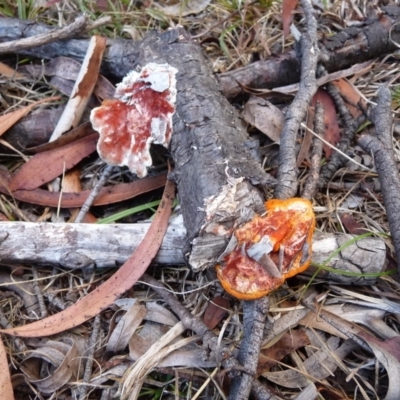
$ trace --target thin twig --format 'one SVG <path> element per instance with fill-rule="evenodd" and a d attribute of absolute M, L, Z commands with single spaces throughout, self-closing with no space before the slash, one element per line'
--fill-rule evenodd
<path fill-rule="evenodd" d="M 313 198 L 316 191 L 319 179 L 321 158 L 322 157 L 323 143 L 318 137 L 314 136 L 312 144 L 312 148 L 311 163 L 307 180 L 302 193 L 302 197 L 310 200 Z M 315 108 L 314 129 L 318 136 L 324 137 L 324 110 L 323 105 L 318 101 Z"/>
<path fill-rule="evenodd" d="M 77 223 L 81 223 L 88 212 L 94 201 L 97 196 L 111 175 L 114 167 L 112 166 L 108 166 L 103 170 L 102 174 L 92 190 L 90 194 L 82 206 L 74 222 Z"/>
<path fill-rule="evenodd" d="M 83 32 L 87 24 L 88 20 L 88 16 L 84 14 L 79 17 L 72 23 L 67 26 L 60 29 L 55 29 L 45 33 L 31 37 L 16 40 L 3 43 L 0 44 L 0 54 L 9 53 L 16 53 L 22 50 L 32 49 L 32 48 L 47 44 L 58 40 L 67 39 L 77 35 L 78 33 Z"/>
<path fill-rule="evenodd" d="M 37 269 L 35 266 L 32 266 L 33 281 L 32 282 L 35 294 L 38 301 L 41 317 L 44 318 L 48 316 L 48 311 L 45 304 L 43 294 L 41 288 L 39 284 L 39 277 Z"/>
<path fill-rule="evenodd" d="M 351 143 L 353 142 L 358 128 L 365 120 L 365 116 L 361 116 L 361 118 L 355 121 L 350 112 L 337 88 L 331 82 L 327 86 L 327 90 L 334 102 L 342 122 L 343 127 L 343 131 L 341 134 L 340 140 L 336 146 L 342 153 L 347 154 Z M 319 184 L 320 188 L 325 186 L 336 172 L 339 169 L 347 163 L 348 159 L 344 155 L 337 151 L 334 151 L 329 161 L 323 167 L 321 171 Z M 322 73 L 327 73 L 323 66 L 320 66 L 318 70 Z"/>
<path fill-rule="evenodd" d="M 98 342 L 98 338 L 100 330 L 101 314 L 97 314 L 95 318 L 93 324 L 93 328 L 91 336 L 89 341 L 88 348 L 88 352 L 89 353 L 85 354 L 86 362 L 84 373 L 82 380 L 82 384 L 79 389 L 79 399 L 82 400 L 86 397 L 88 387 L 85 383 L 89 382 L 92 374 L 92 370 L 95 350 L 96 350 L 96 345 Z"/>
<path fill-rule="evenodd" d="M 106 16 L 93 21 L 88 21 L 86 29 L 86 31 L 88 31 L 99 28 L 101 26 L 108 25 L 106 24 L 112 23 L 112 17 L 110 16 Z"/>
<path fill-rule="evenodd" d="M 313 14 L 313 8 L 310 0 L 302 0 L 302 4 L 307 24 L 307 32 L 303 33 L 300 40 L 301 46 L 301 75 L 299 89 L 285 116 L 285 120 L 281 135 L 280 141 L 279 164 L 277 177 L 278 183 L 275 189 L 274 194 L 275 198 L 284 199 L 294 197 L 297 191 L 297 172 L 295 146 L 296 136 L 301 122 L 304 118 L 306 113 L 307 107 L 311 100 L 317 89 L 316 76 L 316 71 L 319 54 L 317 39 L 317 22 Z"/>

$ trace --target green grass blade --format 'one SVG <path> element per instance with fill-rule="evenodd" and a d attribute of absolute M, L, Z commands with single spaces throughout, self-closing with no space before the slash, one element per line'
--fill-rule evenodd
<path fill-rule="evenodd" d="M 160 204 L 160 200 L 157 200 L 152 202 L 125 210 L 105 218 L 101 219 L 96 222 L 98 224 L 109 224 L 126 217 L 152 208 L 157 206 Z"/>

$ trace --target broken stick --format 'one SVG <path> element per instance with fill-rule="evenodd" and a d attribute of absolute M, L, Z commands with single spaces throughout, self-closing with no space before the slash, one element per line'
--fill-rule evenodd
<path fill-rule="evenodd" d="M 58 266 L 69 269 L 81 268 L 87 266 L 94 266 L 98 268 L 109 267 L 117 267 L 126 261 L 142 240 L 151 223 L 121 224 L 95 224 L 8 222 L 0 222 L 0 230 L 2 235 L 0 245 L 0 260 L 2 264 L 17 265 L 35 263 L 33 264 Z M 327 267 L 356 274 L 372 274 L 381 272 L 385 269 L 386 257 L 386 250 L 384 241 L 378 238 L 370 237 L 354 241 L 354 236 L 346 234 L 329 234 L 315 233 L 313 244 L 313 263 L 321 265 L 341 247 L 341 251 L 332 257 L 326 265 Z M 182 247 L 185 242 L 186 231 L 180 219 L 172 220 L 168 228 L 162 244 L 154 262 L 161 265 L 181 265 L 185 263 L 182 251 Z M 322 271 L 317 276 L 347 284 L 355 283 L 362 284 L 371 284 L 375 281 L 375 277 L 346 276 L 341 273 Z M 311 273 L 316 271 L 311 269 Z"/>

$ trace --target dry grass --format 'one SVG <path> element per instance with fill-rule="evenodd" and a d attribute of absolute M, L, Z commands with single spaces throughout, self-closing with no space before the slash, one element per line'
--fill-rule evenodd
<path fill-rule="evenodd" d="M 82 12 L 88 13 L 93 21 L 103 16 L 112 16 L 112 23 L 98 29 L 98 33 L 111 37 L 123 37 L 138 40 L 150 29 L 166 29 L 180 24 L 200 41 L 216 73 L 232 70 L 292 47 L 294 42 L 292 36 L 284 41 L 281 26 L 281 3 L 274 1 L 213 0 L 202 12 L 192 15 L 167 16 L 151 1 L 136 2 L 127 0 L 109 1 L 20 1 L 2 1 L 0 12 L 4 16 L 34 19 L 52 25 L 66 25 Z M 373 353 L 358 348 L 342 358 L 335 358 L 337 368 L 335 375 L 322 378 L 317 382 L 321 398 L 342 398 L 367 399 L 382 398 L 388 383 L 387 373 L 374 361 Z M 141 392 L 142 399 L 162 399 L 223 398 L 222 379 L 214 368 L 180 368 L 164 367 L 148 371 Z M 38 272 L 41 289 L 49 313 L 54 313 L 75 302 L 111 275 L 113 271 L 97 271 L 87 281 L 81 273 L 41 267 Z M 221 288 L 209 273 L 192 275 L 188 267 L 177 267 L 151 271 L 177 295 L 186 308 L 196 315 L 202 316 L 211 298 L 222 294 Z M 344 168 L 335 175 L 333 182 L 347 182 L 350 186 L 340 190 L 327 189 L 316 194 L 314 200 L 319 230 L 323 232 L 345 232 L 339 216 L 339 209 L 352 194 L 351 185 L 377 175 L 358 168 Z M 377 300 L 385 304 L 387 299 L 399 303 L 399 282 L 388 276 L 382 276 L 374 286 L 352 288 L 348 293 L 323 281 L 312 287 L 318 291 L 320 303 L 326 305 L 345 305 L 356 301 L 363 294 L 363 301 L 370 304 Z M 326 0 L 318 15 L 320 34 L 330 35 L 366 17 L 374 1 L 355 0 L 351 2 Z M 0 114 L 5 113 L 58 93 L 50 88 L 43 79 L 34 82 L 0 77 Z M 400 73 L 396 62 L 389 59 L 375 65 L 368 73 L 350 79 L 368 101 L 372 101 L 380 84 L 389 82 L 394 92 L 393 106 L 397 116 L 400 105 L 399 84 Z M 116 306 L 104 312 L 94 355 L 96 361 L 93 378 L 109 370 L 113 364 L 129 368 L 132 364 L 126 349 L 119 354 L 105 353 L 109 331 L 120 317 Z M 345 204 L 345 210 L 371 232 L 382 234 L 390 233 L 380 193 L 371 191 L 363 195 L 354 209 Z M 25 204 L 1 194 L 0 210 L 8 219 L 18 221 L 47 221 L 56 219 L 57 210 Z M 6 292 L 0 292 L 0 324 L 15 326 L 36 318 L 34 314 L 29 315 L 19 297 Z M 241 339 L 241 304 L 231 298 L 227 317 L 217 327 L 217 333 L 235 348 Z M 320 327 L 310 327 L 319 330 L 312 343 L 292 352 L 271 370 L 276 372 L 289 366 L 295 370 L 301 370 L 302 362 L 318 348 L 318 338 L 327 339 L 329 334 Z M 33 385 L 20 387 L 16 392 L 16 398 L 49 399 L 69 399 L 76 395 L 79 382 L 70 382 L 52 394 L 39 393 Z M 18 372 L 25 361 L 27 347 L 36 346 L 34 341 L 25 342 L 5 337 L 12 374 Z M 114 393 L 123 376 L 122 367 L 107 379 L 92 384 L 85 398 L 90 399 L 111 398 L 106 396 L 107 391 Z M 282 289 L 271 297 L 271 318 L 277 319 L 294 308 L 293 292 Z M 81 177 L 83 185 L 90 187 L 99 175 L 100 163 L 92 158 L 82 168 Z M 158 299 L 148 287 L 138 284 L 125 297 L 133 297 L 143 305 Z M 0 163 L 12 173 L 24 162 L 16 152 L 2 151 Z M 393 305 L 381 319 L 396 334 L 399 330 L 399 314 Z M 19 286 L 29 294 L 33 277 L 30 266 L 14 271 L 22 274 L 23 283 Z M 300 391 L 268 382 L 283 398 L 292 398 Z M 91 321 L 73 330 L 73 335 L 87 338 L 93 328 Z M 107 216 L 127 207 L 124 202 L 123 206 L 107 206 L 96 212 L 99 216 Z M 114 183 L 131 179 L 128 172 L 116 172 L 111 179 Z M 151 213 L 145 212 L 124 221 L 131 222 L 150 217 Z M 400 162 L 400 147 L 396 136 L 394 146 L 397 158 Z M 298 14 L 294 18 L 299 29 L 303 26 L 302 15 Z M 300 296 L 304 287 L 300 280 L 297 287 L 291 287 Z M 131 206 L 140 202 L 153 201 L 155 197 L 146 197 L 135 201 Z M 180 2 L 174 1 L 158 1 L 166 7 Z M 12 67 L 17 61 L 11 57 L 4 61 Z M 383 237 L 391 254 L 392 245 L 388 237 Z M 60 220 L 67 221 L 70 214 L 62 212 Z M 307 176 L 307 168 L 301 170 L 301 180 Z M 18 66 L 30 61 L 19 58 Z M 66 335 L 60 335 L 56 340 L 65 340 Z M 265 349 L 272 343 L 265 343 Z"/>

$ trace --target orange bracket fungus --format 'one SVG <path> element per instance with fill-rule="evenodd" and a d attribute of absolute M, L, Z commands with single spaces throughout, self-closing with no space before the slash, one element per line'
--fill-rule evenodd
<path fill-rule="evenodd" d="M 263 297 L 283 284 L 286 279 L 306 270 L 310 264 L 312 239 L 315 226 L 315 217 L 311 203 L 307 200 L 299 198 L 294 198 L 286 200 L 271 199 L 265 203 L 267 212 L 264 216 L 256 215 L 253 219 L 242 226 L 235 231 L 228 250 L 221 256 L 222 260 L 216 268 L 218 278 L 226 291 L 239 299 L 252 300 Z"/>
<path fill-rule="evenodd" d="M 147 167 L 153 165 L 149 150 L 152 142 L 168 147 L 172 133 L 172 117 L 175 111 L 176 92 L 176 80 L 175 76 L 178 71 L 168 64 L 149 63 L 142 68 L 140 72 L 132 71 L 116 86 L 115 98 L 103 102 L 101 106 L 92 110 L 90 118 L 94 129 L 98 131 L 100 135 L 97 147 L 100 156 L 107 164 L 121 166 L 128 166 L 131 172 L 135 173 L 141 178 L 147 176 Z"/>

